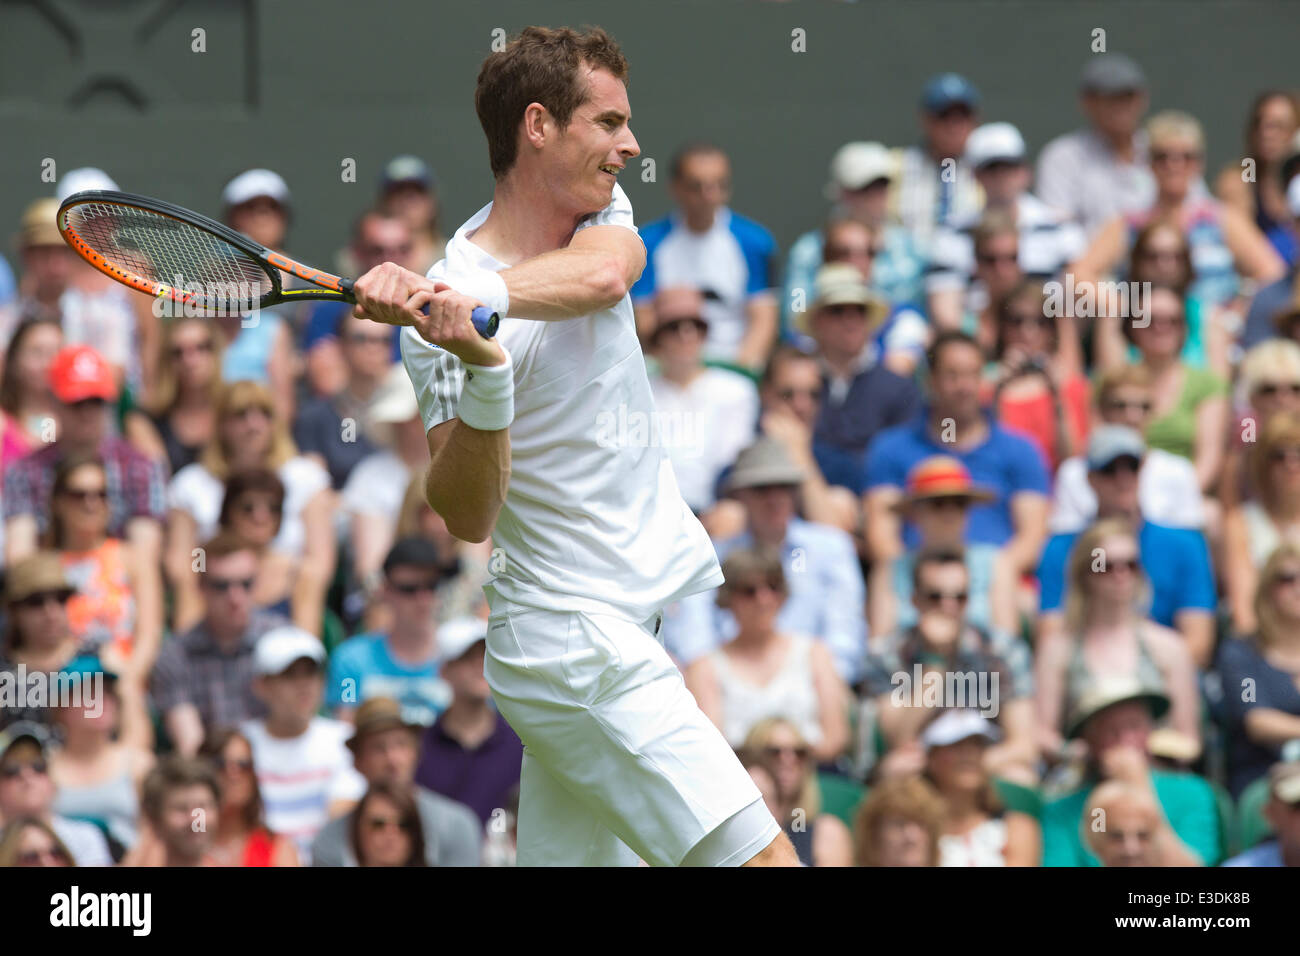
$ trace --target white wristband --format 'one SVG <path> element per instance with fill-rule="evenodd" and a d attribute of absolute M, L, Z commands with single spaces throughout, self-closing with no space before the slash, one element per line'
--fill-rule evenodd
<path fill-rule="evenodd" d="M 514 419 L 514 389 L 513 366 L 510 355 L 504 349 L 506 362 L 496 366 L 464 365 L 466 374 L 457 409 L 457 417 L 467 425 L 481 431 L 497 431 L 507 428 Z"/>
<path fill-rule="evenodd" d="M 490 270 L 483 269 L 474 271 L 462 276 L 458 275 L 449 284 L 459 293 L 477 299 L 503 319 L 508 315 L 509 295 L 505 282 L 499 274 Z"/>

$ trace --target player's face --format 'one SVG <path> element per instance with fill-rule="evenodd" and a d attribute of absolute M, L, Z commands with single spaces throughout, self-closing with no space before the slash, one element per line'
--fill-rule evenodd
<path fill-rule="evenodd" d="M 556 137 L 554 158 L 558 191 L 581 216 L 609 206 L 617 176 L 629 161 L 640 153 L 640 148 L 630 129 L 630 106 L 624 84 L 605 69 L 592 69 L 587 73 L 588 99 L 574 111 L 568 126 Z"/>

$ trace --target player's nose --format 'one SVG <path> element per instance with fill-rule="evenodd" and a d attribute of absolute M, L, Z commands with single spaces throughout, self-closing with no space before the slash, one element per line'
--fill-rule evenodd
<path fill-rule="evenodd" d="M 622 141 L 619 144 L 619 153 L 626 159 L 630 159 L 639 155 L 641 151 L 638 143 L 635 137 L 631 132 L 629 126 L 625 131 Z"/>

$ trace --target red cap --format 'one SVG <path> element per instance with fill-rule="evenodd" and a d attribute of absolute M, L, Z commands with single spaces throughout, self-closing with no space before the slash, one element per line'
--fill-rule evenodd
<path fill-rule="evenodd" d="M 60 402 L 70 404 L 93 398 L 101 398 L 109 402 L 116 401 L 118 394 L 116 379 L 112 368 L 93 348 L 83 345 L 67 346 L 58 352 L 49 368 L 49 379 L 52 391 Z"/>

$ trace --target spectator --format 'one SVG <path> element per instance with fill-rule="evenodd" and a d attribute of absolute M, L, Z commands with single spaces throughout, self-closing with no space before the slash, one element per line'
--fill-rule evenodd
<path fill-rule="evenodd" d="M 1132 678 L 1147 687 L 1162 687 L 1171 702 L 1169 726 L 1200 746 L 1200 707 L 1196 671 L 1189 648 L 1179 633 L 1146 619 L 1141 606 L 1144 588 L 1138 541 L 1130 525 L 1119 517 L 1101 520 L 1079 535 L 1069 554 L 1069 591 L 1066 601 L 1065 632 L 1054 632 L 1038 642 L 1036 664 L 1038 713 L 1041 734 L 1049 754 L 1058 750 L 1063 742 L 1060 733 L 1066 718 L 1095 686 L 1113 678 Z"/>
<path fill-rule="evenodd" d="M 1083 359 L 1071 309 L 1053 317 L 1043 282 L 1029 278 L 1009 292 L 997 309 L 997 329 L 992 362 L 985 370 L 985 403 L 992 408 L 995 419 L 1011 431 L 1019 432 L 1032 440 L 1054 474 L 1059 464 L 1084 444 L 1088 429 L 1089 383 L 1083 372 Z"/>
<path fill-rule="evenodd" d="M 1239 346 L 1244 349 L 1249 349 L 1276 335 L 1275 318 L 1279 312 L 1287 308 L 1293 298 L 1297 275 L 1300 275 L 1300 261 L 1290 267 L 1283 276 L 1260 287 L 1251 301 L 1239 339 Z M 1300 177 L 1293 176 L 1286 187 L 1286 200 L 1292 229 L 1300 229 Z"/>
<path fill-rule="evenodd" d="M 141 580 L 147 573 L 132 543 L 107 535 L 109 517 L 107 477 L 103 462 L 97 457 L 73 453 L 57 464 L 51 498 L 51 513 L 47 544 L 58 552 L 65 575 L 76 592 L 66 604 L 69 624 L 83 651 L 103 656 L 116 669 L 142 681 L 152 668 L 162 640 L 163 594 Z M 144 590 L 153 600 L 146 606 L 137 597 Z"/>
<path fill-rule="evenodd" d="M 52 673 L 59 671 L 76 656 L 79 642 L 69 626 L 67 605 L 74 592 L 63 571 L 58 556 L 51 552 L 37 552 L 8 568 L 4 582 L 4 598 L 6 618 L 0 652 L 0 675 L 18 685 L 20 674 Z M 50 715 L 44 705 L 29 701 L 22 707 L 16 701 L 0 709 L 0 726 L 19 721 L 47 723 Z"/>
<path fill-rule="evenodd" d="M 897 177 L 895 159 L 887 148 L 876 142 L 850 142 L 839 148 L 832 159 L 826 193 L 835 203 L 828 220 L 842 227 L 851 222 L 866 232 L 870 246 L 861 262 L 875 290 L 891 303 L 914 303 L 920 301 L 923 258 L 911 233 L 891 218 L 889 204 L 891 189 Z M 830 227 L 805 232 L 792 244 L 787 258 L 782 308 L 784 329 L 789 332 L 796 309 L 796 290 L 811 290 L 816 272 L 824 262 L 830 261 L 838 243 Z"/>
<path fill-rule="evenodd" d="M 1300 867 L 1300 761 L 1290 761 L 1277 764 L 1271 769 L 1269 800 L 1264 809 L 1264 815 L 1275 831 L 1277 838 L 1250 849 L 1227 861 L 1222 865 L 1229 867 Z"/>
<path fill-rule="evenodd" d="M 1097 683 L 1077 703 L 1067 725 L 1067 738 L 1082 737 L 1087 749 L 1087 767 L 1083 783 L 1074 790 L 1047 803 L 1043 812 L 1044 866 L 1098 866 L 1100 861 L 1084 846 L 1083 835 L 1089 821 L 1084 817 L 1089 795 L 1098 784 L 1111 779 L 1153 793 L 1162 813 L 1153 838 L 1155 858 L 1167 866 L 1193 866 L 1214 865 L 1222 855 L 1216 799 L 1209 783 L 1194 774 L 1163 771 L 1150 767 L 1146 744 L 1154 721 L 1169 711 L 1169 698 L 1161 692 L 1143 687 L 1139 682 L 1128 679 Z"/>
<path fill-rule="evenodd" d="M 152 459 L 166 463 L 171 475 L 197 461 L 202 451 L 214 438 L 216 426 L 215 408 L 221 389 L 222 339 L 212 320 L 198 317 L 177 317 L 163 326 L 161 344 L 163 360 L 159 362 L 153 390 L 141 409 L 127 414 L 124 432 L 138 450 Z"/>
<path fill-rule="evenodd" d="M 173 627 L 179 631 L 192 626 L 202 615 L 198 590 L 191 569 L 194 548 L 216 533 L 226 482 L 233 472 L 266 467 L 275 471 L 285 486 L 286 496 L 280 531 L 272 546 L 298 562 L 293 599 L 293 620 L 305 629 L 319 632 L 326 589 L 333 575 L 336 548 L 333 524 L 333 500 L 328 473 L 315 462 L 299 454 L 269 390 L 250 381 L 224 385 L 217 406 L 217 435 L 204 450 L 199 461 L 177 472 L 168 487 L 168 539 L 167 569 L 176 595 Z"/>
<path fill-rule="evenodd" d="M 50 367 L 50 386 L 59 406 L 56 414 L 58 439 L 8 466 L 4 476 L 5 547 L 7 565 L 37 549 L 39 537 L 47 531 L 52 489 L 56 467 L 63 458 L 73 454 L 97 455 L 103 461 L 107 475 L 109 535 L 129 541 L 142 567 L 141 584 L 147 586 L 136 595 L 141 604 L 154 601 L 162 586 L 160 576 L 152 571 L 161 559 L 164 477 L 161 466 L 140 454 L 129 443 L 110 432 L 111 403 L 117 402 L 118 391 L 113 372 L 99 354 L 87 346 L 70 346 L 58 352 Z"/>
<path fill-rule="evenodd" d="M 1020 265 L 1020 229 L 1012 215 L 1005 209 L 995 209 L 984 212 L 970 234 L 971 249 L 974 257 L 973 278 L 966 289 L 959 328 L 974 338 L 987 353 L 992 353 L 997 343 L 999 316 L 1002 303 L 1026 279 Z"/>
<path fill-rule="evenodd" d="M 762 437 L 740 455 L 729 479 L 728 490 L 743 506 L 747 522 L 742 533 L 714 543 L 720 560 L 742 548 L 759 548 L 779 553 L 791 589 L 775 624 L 780 631 L 810 636 L 826 643 L 842 680 L 851 684 L 860 672 L 866 647 L 865 586 L 851 537 L 839 530 L 796 517 L 797 494 L 804 474 L 790 459 L 779 442 Z M 685 665 L 735 636 L 738 624 L 728 612 L 716 607 L 717 591 L 688 596 L 681 604 L 681 613 L 665 621 L 665 643 Z"/>
<path fill-rule="evenodd" d="M 68 868 L 75 865 L 71 852 L 48 824 L 34 818 L 19 818 L 6 827 L 0 835 L 0 868 L 17 867 L 63 866 Z"/>
<path fill-rule="evenodd" d="M 1245 354 L 1238 370 L 1238 394 L 1245 399 L 1231 423 L 1219 491 L 1219 496 L 1224 508 L 1229 509 L 1254 497 L 1255 491 L 1250 485 L 1248 459 L 1259 433 L 1274 415 L 1281 411 L 1300 413 L 1300 344 L 1282 339 L 1269 339 L 1252 348 Z"/>
<path fill-rule="evenodd" d="M 375 697 L 366 702 L 357 712 L 356 731 L 347 743 L 354 756 L 356 769 L 368 785 L 368 792 L 348 815 L 331 820 L 320 832 L 313 846 L 313 866 L 396 865 L 479 866 L 482 835 L 480 822 L 467 807 L 416 784 L 415 775 L 421 726 L 404 721 L 399 704 L 391 698 Z M 401 828 L 412 843 L 412 858 L 387 856 L 396 844 L 392 841 L 396 810 L 403 810 Z M 388 818 L 386 837 L 384 826 L 375 819 Z"/>
<path fill-rule="evenodd" d="M 984 214 L 997 211 L 1010 217 L 1018 230 L 1018 262 L 1025 275 L 1043 279 L 1056 275 L 1084 251 L 1085 239 L 1081 229 L 1067 218 L 1067 214 L 1050 207 L 1029 192 L 1031 176 L 1025 144 L 1018 128 L 1002 122 L 982 125 L 971 133 L 966 143 L 964 162 L 972 169 L 985 197 Z M 929 268 L 925 283 L 931 320 L 940 328 L 958 328 L 963 312 L 963 300 L 975 274 L 976 263 L 972 233 L 981 221 L 981 212 L 973 211 L 938 230 L 932 244 Z"/>
<path fill-rule="evenodd" d="M 313 839 L 329 820 L 351 806 L 364 793 L 364 779 L 352 766 L 345 744 L 350 725 L 318 715 L 323 697 L 325 651 L 318 637 L 288 624 L 267 632 L 258 641 L 253 653 L 254 692 L 266 705 L 266 717 L 246 720 L 238 728 L 250 744 L 259 787 L 265 802 L 267 827 L 295 843 L 301 861 L 310 862 Z"/>
<path fill-rule="evenodd" d="M 1097 499 L 1097 519 L 1120 518 L 1137 532 L 1140 566 L 1150 585 L 1149 619 L 1159 625 L 1177 630 L 1182 636 L 1199 670 L 1208 667 L 1213 656 L 1214 616 L 1217 605 L 1214 574 L 1204 535 L 1193 529 L 1170 528 L 1150 522 L 1141 510 L 1138 475 L 1147 449 L 1138 432 L 1122 426 L 1107 425 L 1094 429 L 1088 448 L 1089 483 Z M 1062 629 L 1068 561 L 1079 532 L 1053 534 L 1044 548 L 1038 571 L 1040 590 L 1039 641 Z"/>
<path fill-rule="evenodd" d="M 1156 839 L 1162 828 L 1162 812 L 1150 789 L 1121 780 L 1112 780 L 1100 784 L 1089 796 L 1084 818 L 1089 849 L 1104 867 L 1157 867 L 1167 865 L 1187 865 L 1176 854 L 1171 858 L 1180 862 L 1166 863 L 1165 845 Z"/>
<path fill-rule="evenodd" d="M 52 437 L 58 404 L 51 391 L 49 369 L 62 346 L 62 331 L 56 320 L 38 319 L 24 322 L 17 328 L 5 351 L 3 370 L 0 380 L 0 467 L 6 469 L 9 465 Z"/>
<path fill-rule="evenodd" d="M 879 363 L 870 346 L 871 330 L 883 320 L 887 306 L 871 292 L 857 271 L 847 264 L 837 263 L 821 267 L 814 286 L 814 297 L 807 314 L 808 328 L 817 346 L 817 355 L 822 372 L 822 393 L 814 440 L 829 481 L 861 493 L 861 460 L 871 440 L 883 430 L 911 419 L 921 405 L 921 395 L 914 383 Z"/>
<path fill-rule="evenodd" d="M 1203 186 L 1204 133 L 1197 119 L 1183 112 L 1165 111 L 1147 121 L 1151 169 L 1157 190 L 1151 205 L 1116 217 L 1101 230 L 1076 266 L 1077 279 L 1099 279 L 1114 270 L 1130 247 L 1137 229 L 1160 218 L 1180 225 L 1188 238 L 1196 276 L 1188 291 L 1207 307 L 1226 306 L 1243 293 L 1238 276 L 1266 283 L 1281 277 L 1286 269 L 1281 259 L 1254 223 L 1234 207 L 1226 206 L 1208 195 Z"/>
<path fill-rule="evenodd" d="M 937 550 L 920 553 L 913 569 L 913 601 L 917 610 L 917 625 L 886 636 L 872 648 L 861 692 L 875 699 L 879 731 L 889 751 L 883 766 L 884 773 L 920 772 L 925 760 L 919 738 L 935 706 L 978 708 L 983 715 L 996 719 L 1004 741 L 986 752 L 985 765 L 990 773 L 1029 784 L 1035 783 L 1036 744 L 1033 707 L 1034 688 L 1030 657 L 1024 644 L 1004 633 L 978 630 L 965 618 L 969 594 L 969 578 L 962 552 Z M 927 688 L 941 688 L 938 701 Z"/>
<path fill-rule="evenodd" d="M 101 827 L 115 843 L 128 849 L 136 844 L 139 808 L 136 796 L 142 781 L 154 765 L 151 728 L 143 697 L 143 689 L 133 677 L 112 673 L 95 657 L 84 656 L 73 660 L 63 669 L 70 683 L 78 683 L 81 689 L 61 706 L 54 707 L 54 722 L 60 732 L 61 746 L 50 755 L 50 775 L 58 790 L 53 807 L 59 815 L 90 821 Z"/>
<path fill-rule="evenodd" d="M 254 610 L 252 592 L 259 568 L 254 547 L 231 535 L 220 535 L 204 545 L 204 570 L 196 571 L 205 611 L 203 619 L 188 631 L 175 636 L 164 643 L 152 677 L 153 704 L 175 749 L 184 756 L 196 755 L 208 729 L 231 726 L 266 713 L 263 704 L 253 691 L 253 649 L 261 636 L 287 622 L 283 617 Z"/>
<path fill-rule="evenodd" d="M 1051 206 L 1067 213 L 1082 226 L 1090 238 L 1117 215 L 1148 208 L 1156 193 L 1148 165 L 1148 140 L 1140 125 L 1148 104 L 1146 78 L 1138 65 L 1123 54 L 1109 53 L 1092 56 L 1081 77 L 1080 104 L 1089 126 L 1049 141 L 1039 155 L 1036 178 L 1040 197 Z"/>
<path fill-rule="evenodd" d="M 330 660 L 327 701 L 336 718 L 349 722 L 355 709 L 373 696 L 382 696 L 397 699 L 408 722 L 427 727 L 448 707 L 451 695 L 449 686 L 439 675 L 439 640 L 437 618 L 437 591 L 442 575 L 438 553 L 432 544 L 416 537 L 399 540 L 388 553 L 383 566 L 384 583 L 377 599 L 391 607 L 392 627 L 385 633 L 362 633 L 337 646 Z"/>
<path fill-rule="evenodd" d="M 702 351 L 709 331 L 704 298 L 697 289 L 686 287 L 660 287 L 654 299 L 653 314 L 656 325 L 649 336 L 648 349 L 657 361 L 658 371 L 649 378 L 657 415 L 658 436 L 651 436 L 666 449 L 684 500 L 699 515 L 714 504 L 717 479 L 750 439 L 746 424 L 757 419 L 758 397 L 751 379 L 727 369 L 705 367 Z"/>
<path fill-rule="evenodd" d="M 776 246 L 771 234 L 762 226 L 733 212 L 728 206 L 731 196 L 731 171 L 729 159 L 720 148 L 707 144 L 691 144 L 679 152 L 673 159 L 670 190 L 678 212 L 639 229 L 648 253 L 644 271 L 631 291 L 643 340 L 657 327 L 652 300 L 659 290 L 684 285 L 699 289 L 705 300 L 703 315 L 710 327 L 705 347 L 705 357 L 760 370 L 777 336 L 778 316 L 773 269 Z"/>
<path fill-rule="evenodd" d="M 1168 527 L 1198 529 L 1205 525 L 1206 510 L 1193 464 L 1187 459 L 1160 449 L 1147 447 L 1138 464 L 1138 503 L 1141 514 L 1154 523 Z M 1150 372 L 1142 365 L 1123 365 L 1101 375 L 1095 386 L 1096 410 L 1100 425 L 1124 426 L 1143 437 L 1153 410 Z M 1049 528 L 1054 533 L 1079 532 L 1097 517 L 1097 496 L 1090 481 L 1087 454 L 1078 454 L 1063 462 L 1056 472 Z"/>
<path fill-rule="evenodd" d="M 227 481 L 221 509 L 219 534 L 232 535 L 240 539 L 256 553 L 258 569 L 252 590 L 253 607 L 288 618 L 292 612 L 292 592 L 295 581 L 296 563 L 292 557 L 271 547 L 281 527 L 286 492 L 283 483 L 275 472 L 265 468 L 234 472 Z"/>
<path fill-rule="evenodd" d="M 871 633 L 884 634 L 916 625 L 917 617 L 913 588 L 913 574 L 918 554 L 931 550 L 959 551 L 964 555 L 970 587 L 965 616 L 976 628 L 1014 633 L 1019 627 L 1015 591 L 1016 581 L 993 544 L 965 544 L 970 509 L 993 499 L 992 493 L 972 483 L 969 472 L 959 460 L 946 456 L 933 456 L 918 463 L 907 475 L 904 499 L 899 503 L 907 521 L 919 528 L 919 546 L 872 568 L 868 609 Z"/>
<path fill-rule="evenodd" d="M 898 150 L 895 160 L 898 173 L 892 184 L 889 207 L 896 211 L 902 225 L 928 255 L 930 242 L 936 229 L 977 211 L 982 201 L 981 190 L 964 158 L 966 140 L 974 129 L 981 96 L 970 81 L 952 72 L 932 77 L 922 90 L 920 120 L 923 141 L 918 145 Z"/>
<path fill-rule="evenodd" d="M 490 830 L 501 825 L 501 812 L 516 814 L 523 746 L 515 732 L 495 708 L 484 672 L 486 622 L 475 618 L 462 618 L 445 623 L 438 632 L 442 675 L 453 690 L 451 703 L 431 726 L 423 731 L 416 780 L 422 787 L 469 807 Z"/>
<path fill-rule="evenodd" d="M 0 732 L 0 820 L 8 825 L 23 819 L 35 819 L 51 828 L 60 841 L 68 848 L 76 866 L 111 866 L 114 861 L 103 833 L 95 824 L 69 819 L 55 814 L 52 809 L 57 790 L 49 774 L 49 732 L 43 725 L 17 721 Z"/>
<path fill-rule="evenodd" d="M 1041 455 L 1027 439 L 1011 433 L 989 419 L 978 402 L 984 355 L 974 339 L 961 332 L 942 332 L 928 353 L 930 404 L 912 420 L 879 432 L 868 451 L 865 467 L 867 540 L 872 560 L 887 562 L 918 542 L 915 527 L 902 527 L 896 508 L 902 497 L 907 473 L 922 460 L 940 453 L 960 459 L 973 479 L 995 495 L 994 502 L 971 509 L 967 543 L 989 543 L 1004 550 L 1009 567 L 1017 574 L 1032 570 L 1040 552 L 1045 534 L 1049 481 Z"/>
<path fill-rule="evenodd" d="M 767 717 L 783 717 L 809 744 L 815 763 L 832 764 L 846 749 L 849 741 L 848 692 L 836 671 L 828 647 L 803 634 L 782 632 L 774 623 L 788 592 L 779 554 L 741 548 L 730 553 L 722 564 L 725 582 L 718 592 L 717 603 L 731 612 L 737 624 L 737 635 L 716 650 L 695 660 L 686 670 L 685 680 L 701 709 L 719 728 L 733 748 L 740 749 L 752 727 Z"/>
<path fill-rule="evenodd" d="M 820 790 L 817 779 L 813 749 L 793 723 L 779 716 L 768 716 L 749 729 L 743 742 L 743 753 L 771 776 L 772 786 L 767 801 L 770 810 L 794 845 L 800 862 L 806 866 L 829 867 L 853 866 L 853 845 L 851 832 L 837 816 L 822 812 Z"/>
<path fill-rule="evenodd" d="M 227 728 L 217 731 L 205 739 L 200 755 L 212 763 L 216 770 L 220 791 L 218 830 L 211 849 L 211 857 L 217 865 L 245 867 L 299 866 L 296 850 L 292 842 L 268 830 L 265 821 L 265 811 L 253 764 L 251 744 L 236 730 Z"/>
<path fill-rule="evenodd" d="M 59 200 L 52 198 L 42 198 L 31 203 L 25 210 L 21 219 L 18 243 L 21 270 L 16 311 L 9 314 L 15 324 L 5 327 L 0 333 L 5 349 L 10 348 L 16 326 L 32 321 L 60 324 L 62 319 L 61 300 L 68 288 L 74 271 L 78 268 L 77 254 L 63 241 L 56 222 Z"/>
<path fill-rule="evenodd" d="M 407 225 L 412 235 L 411 270 L 423 274 L 445 255 L 446 238 L 438 227 L 440 205 L 434 171 L 418 156 L 402 155 L 393 158 L 385 165 L 376 206 L 381 213 L 399 219 Z M 364 268 L 355 274 L 364 274 Z"/>
<path fill-rule="evenodd" d="M 217 865 L 212 853 L 220 828 L 220 788 L 215 771 L 206 761 L 173 754 L 162 759 L 144 780 L 140 803 L 147 829 L 140 843 L 123 862 L 123 866 L 188 867 Z"/>
<path fill-rule="evenodd" d="M 863 867 L 933 867 L 939 865 L 940 855 L 939 844 L 943 831 L 946 809 L 943 799 L 928 782 L 918 776 L 906 776 L 887 781 L 873 788 L 858 810 L 853 828 L 857 862 Z"/>
<path fill-rule="evenodd" d="M 944 800 L 944 833 L 939 839 L 939 865 L 948 867 L 1017 866 L 1038 866 L 1041 853 L 1041 835 L 1037 821 L 1028 814 L 1005 810 L 985 766 L 986 749 L 1001 738 L 997 726 L 974 710 L 950 709 L 940 712 L 927 726 L 919 739 L 926 753 L 925 778 Z"/>
<path fill-rule="evenodd" d="M 293 337 L 289 323 L 280 309 L 259 310 L 248 318 L 237 315 L 219 316 L 215 320 L 222 346 L 222 379 L 228 383 L 249 380 L 268 388 L 275 399 L 275 405 L 287 419 L 292 419 L 295 402 L 293 377 L 295 366 Z M 240 174 L 226 184 L 221 196 L 226 224 L 272 250 L 283 251 L 290 213 L 290 198 L 287 185 L 279 175 L 267 169 L 252 169 Z"/>
<path fill-rule="evenodd" d="M 1264 775 L 1268 767 L 1278 759 L 1286 742 L 1300 737 L 1300 546 L 1288 541 L 1277 548 L 1260 570 L 1254 602 L 1255 627 L 1248 637 L 1224 640 L 1219 650 L 1217 668 L 1221 679 L 1224 709 L 1227 720 L 1227 784 L 1233 795 L 1240 795 L 1250 783 Z"/>
<path fill-rule="evenodd" d="M 440 620 L 445 621 L 465 616 L 487 616 L 487 606 L 482 587 L 491 577 L 489 562 L 492 550 L 490 539 L 479 543 L 461 541 L 450 533 L 443 518 L 429 506 L 425 493 L 424 475 L 420 474 L 413 478 L 406 492 L 396 530 L 396 540 L 417 536 L 433 544 L 438 554 L 439 566 L 443 577 L 439 596 Z M 392 614 L 372 616 L 386 621 L 383 625 L 371 623 L 372 615 L 367 613 L 367 626 L 372 630 L 390 626 Z M 374 602 L 369 610 L 385 611 L 386 605 L 381 602 Z"/>
<path fill-rule="evenodd" d="M 350 818 L 349 847 L 359 866 L 417 867 L 427 866 L 427 850 L 424 844 L 418 805 L 410 794 L 382 784 L 371 786 Z"/>
<path fill-rule="evenodd" d="M 1222 202 L 1255 224 L 1289 266 L 1296 263 L 1297 239 L 1286 200 L 1286 185 L 1279 173 L 1291 142 L 1300 128 L 1300 105 L 1293 94 L 1279 90 L 1268 90 L 1258 95 L 1251 106 L 1242 157 L 1226 165 L 1215 181 L 1215 193 Z M 1243 157 L 1250 160 L 1249 167 L 1243 165 Z"/>

